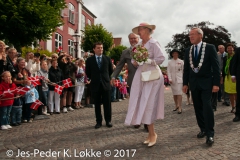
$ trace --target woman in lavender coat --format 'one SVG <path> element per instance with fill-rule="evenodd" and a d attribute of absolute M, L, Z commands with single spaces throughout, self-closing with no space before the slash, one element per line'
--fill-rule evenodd
<path fill-rule="evenodd" d="M 133 61 L 133 65 L 139 65 L 134 77 L 131 90 L 128 111 L 125 122 L 126 125 L 139 125 L 142 123 L 148 125 L 149 135 L 143 143 L 148 145 L 150 147 L 155 145 L 157 139 L 157 135 L 154 130 L 154 121 L 158 119 L 164 119 L 164 79 L 161 71 L 159 67 L 156 68 L 159 70 L 160 75 L 160 79 L 144 82 L 141 81 L 141 74 L 144 65 L 144 70 L 155 70 L 157 65 L 162 64 L 165 59 L 160 44 L 156 40 L 151 37 L 152 32 L 155 28 L 155 25 L 150 25 L 147 23 L 141 23 L 140 25 L 132 29 L 133 33 L 138 34 L 142 40 L 141 44 L 147 49 L 149 54 L 149 58 L 143 65 Z"/>

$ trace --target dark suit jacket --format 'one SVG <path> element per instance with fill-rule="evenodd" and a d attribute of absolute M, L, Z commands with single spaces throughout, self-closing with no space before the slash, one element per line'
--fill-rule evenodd
<path fill-rule="evenodd" d="M 95 55 L 93 56 L 88 58 L 86 62 L 86 73 L 87 77 L 91 80 L 91 91 L 93 92 L 98 90 L 100 86 L 101 83 L 103 87 L 104 91 L 111 90 L 110 77 L 113 71 L 112 63 L 110 58 L 104 55 L 102 55 L 101 68 L 99 69 L 96 59 Z M 101 82 L 100 80 L 101 78 Z"/>
<path fill-rule="evenodd" d="M 230 73 L 232 76 L 236 76 L 236 80 L 240 83 L 240 47 L 236 49 L 235 54 L 233 57 L 232 61 L 231 64 L 232 62 L 232 66 L 230 72 Z"/>
<path fill-rule="evenodd" d="M 128 66 L 128 76 L 127 83 L 130 87 L 131 86 L 133 78 L 135 74 L 137 68 L 133 66 L 133 64 L 131 62 L 131 49 L 129 48 L 123 51 L 119 62 L 117 66 L 112 75 L 112 77 L 117 78 L 123 67 L 126 62 Z"/>
<path fill-rule="evenodd" d="M 183 85 L 188 85 L 189 83 L 191 90 L 195 90 L 197 86 L 201 88 L 198 88 L 204 90 L 212 89 L 212 86 L 219 86 L 220 84 L 220 70 L 219 63 L 216 50 L 214 46 L 210 44 L 207 44 L 206 46 L 204 60 L 201 68 L 199 72 L 195 73 L 190 66 L 189 59 L 189 52 L 190 48 L 186 49 L 184 59 L 184 68 L 183 81 Z M 199 52 L 197 63 L 196 61 L 195 63 L 194 57 L 193 59 L 193 63 L 194 67 L 197 67 L 201 57 L 202 47 L 202 45 Z M 193 58 L 194 56 L 194 46 L 192 52 L 192 56 Z"/>

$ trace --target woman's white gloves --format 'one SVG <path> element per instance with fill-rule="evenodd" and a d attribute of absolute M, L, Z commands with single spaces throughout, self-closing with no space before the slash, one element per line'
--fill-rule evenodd
<path fill-rule="evenodd" d="M 147 61 L 145 61 L 145 64 L 152 64 L 152 60 L 151 59 L 147 59 Z"/>
<path fill-rule="evenodd" d="M 139 66 L 145 64 L 152 64 L 153 61 L 150 59 L 148 59 L 144 62 L 138 62 L 137 63 Z M 132 64 L 135 64 L 133 63 L 137 61 L 132 60 L 134 59 L 131 60 Z"/>

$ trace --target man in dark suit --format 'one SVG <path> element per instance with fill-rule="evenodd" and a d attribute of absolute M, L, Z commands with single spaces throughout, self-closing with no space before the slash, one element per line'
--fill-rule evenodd
<path fill-rule="evenodd" d="M 112 63 L 110 58 L 102 54 L 103 52 L 103 44 L 100 42 L 94 43 L 93 50 L 95 54 L 94 56 L 88 58 L 86 62 L 86 72 L 87 76 L 91 81 L 91 92 L 94 100 L 95 110 L 96 121 L 97 123 L 95 126 L 96 129 L 102 127 L 102 123 L 101 104 L 103 104 L 104 110 L 104 118 L 106 122 L 106 126 L 108 127 L 112 127 L 111 120 L 112 115 L 111 106 L 111 90 L 110 77 L 113 71 Z"/>
<path fill-rule="evenodd" d="M 193 27 L 189 34 L 190 40 L 193 45 L 185 51 L 184 64 L 183 87 L 183 92 L 186 93 L 188 88 L 189 83 L 192 96 L 197 121 L 200 131 L 196 137 L 201 138 L 207 136 L 206 144 L 211 145 L 214 143 L 214 117 L 213 110 L 211 104 L 211 98 L 212 92 L 218 92 L 220 83 L 220 71 L 219 62 L 217 57 L 217 53 L 215 48 L 213 45 L 202 42 L 203 35 L 203 31 L 199 28 Z"/>
<path fill-rule="evenodd" d="M 236 82 L 237 100 L 236 105 L 235 119 L 234 117 L 233 122 L 237 122 L 240 121 L 240 47 L 236 49 L 235 54 L 233 57 L 232 62 L 233 62 L 230 74 L 232 75 L 232 81 L 235 82 Z"/>

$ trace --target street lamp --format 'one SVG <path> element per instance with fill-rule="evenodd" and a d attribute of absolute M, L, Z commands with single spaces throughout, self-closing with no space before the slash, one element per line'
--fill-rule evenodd
<path fill-rule="evenodd" d="M 79 35 L 77 28 L 75 32 L 73 36 L 72 34 L 73 39 L 73 43 L 75 47 L 74 51 L 75 49 L 75 58 L 79 57 L 78 56 L 78 48 L 80 36 L 80 33 Z"/>

